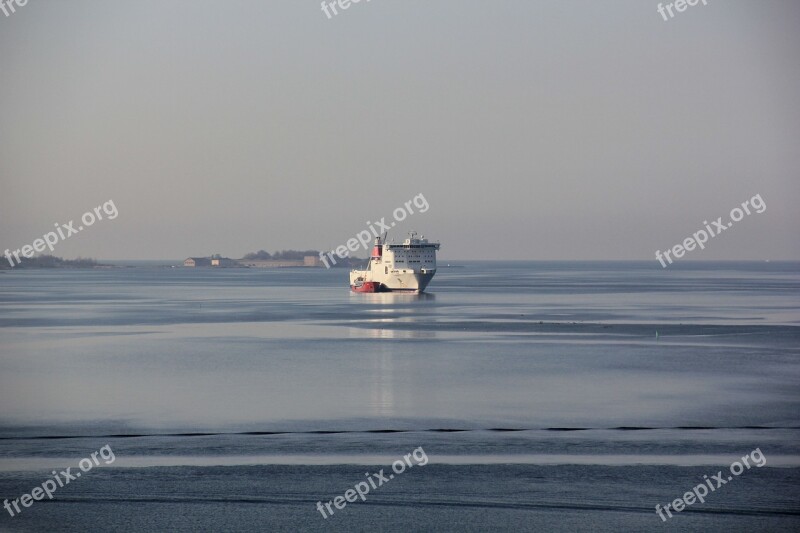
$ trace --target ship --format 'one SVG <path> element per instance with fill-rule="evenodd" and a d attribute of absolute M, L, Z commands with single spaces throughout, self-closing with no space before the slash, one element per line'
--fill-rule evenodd
<path fill-rule="evenodd" d="M 350 286 L 353 292 L 397 292 L 422 293 L 428 285 L 436 272 L 436 252 L 441 247 L 439 242 L 429 242 L 422 234 L 418 239 L 416 232 L 411 232 L 401 245 L 385 241 L 385 236 L 376 237 L 366 270 L 352 270 L 350 274 Z"/>

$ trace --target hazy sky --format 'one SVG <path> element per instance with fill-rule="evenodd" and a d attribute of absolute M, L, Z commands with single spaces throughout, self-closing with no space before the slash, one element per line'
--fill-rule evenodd
<path fill-rule="evenodd" d="M 218 252 L 235 258 L 257 249 L 330 248 L 340 244 L 418 194 L 423 193 L 431 208 L 398 226 L 395 237 L 412 228 L 443 242 L 440 258 L 557 259 L 654 259 L 655 250 L 669 248 L 758 193 L 766 201 L 766 212 L 745 217 L 690 259 L 800 259 L 800 3 L 796 0 L 708 0 L 664 22 L 652 0 L 569 1 L 363 0 L 329 21 L 317 0 L 236 1 L 31 0 L 8 18 L 0 12 L 0 246 L 15 249 L 112 198 L 120 213 L 56 245 L 55 255 L 107 259 L 175 259 Z"/>

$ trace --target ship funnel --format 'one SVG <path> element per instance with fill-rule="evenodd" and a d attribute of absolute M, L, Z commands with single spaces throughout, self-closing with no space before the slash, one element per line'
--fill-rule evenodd
<path fill-rule="evenodd" d="M 376 237 L 374 245 L 372 252 L 372 256 L 371 254 L 372 259 L 380 259 L 382 256 L 382 242 L 380 237 Z"/>

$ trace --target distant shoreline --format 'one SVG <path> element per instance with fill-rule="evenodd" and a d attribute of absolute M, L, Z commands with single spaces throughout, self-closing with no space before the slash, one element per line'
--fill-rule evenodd
<path fill-rule="evenodd" d="M 0 263 L 0 274 L 16 270 L 85 270 L 131 268 L 178 268 L 186 270 L 193 268 L 206 270 L 217 269 L 235 269 L 266 270 L 281 269 L 328 270 L 323 268 L 311 268 L 303 266 L 279 266 L 267 268 L 240 266 L 215 266 L 183 267 L 183 260 L 178 259 L 170 260 L 89 260 L 80 258 L 72 260 L 57 258 L 61 260 L 57 263 L 33 264 L 24 263 L 13 267 Z M 544 267 L 551 265 L 579 265 L 602 264 L 612 265 L 617 264 L 640 264 L 644 267 L 651 265 L 652 261 L 648 260 L 510 260 L 503 259 L 485 260 L 475 260 L 471 259 L 454 261 L 447 263 L 439 262 L 438 269 L 457 268 L 467 268 L 470 264 L 491 263 L 499 264 L 508 263 L 527 263 Z M 795 266 L 800 264 L 800 260 L 785 259 L 781 260 L 705 260 L 685 261 L 677 270 L 704 268 L 729 268 L 736 265 L 757 264 L 768 265 L 774 267 L 789 265 Z M 342 265 L 342 269 L 354 267 L 356 265 Z M 366 265 L 367 259 L 357 259 Z"/>

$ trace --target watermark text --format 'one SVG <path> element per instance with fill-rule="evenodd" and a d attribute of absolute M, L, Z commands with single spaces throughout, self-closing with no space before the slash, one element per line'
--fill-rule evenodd
<path fill-rule="evenodd" d="M 355 503 L 359 497 L 362 502 L 366 500 L 366 496 L 370 491 L 378 488 L 387 483 L 396 476 L 394 474 L 402 474 L 405 471 L 406 467 L 411 468 L 416 465 L 421 466 L 428 464 L 428 458 L 422 447 L 418 447 L 411 453 L 407 454 L 400 459 L 393 462 L 391 467 L 393 474 L 384 475 L 384 468 L 375 474 L 365 473 L 368 481 L 362 481 L 354 485 L 354 488 L 346 490 L 343 496 L 336 496 L 333 500 L 328 502 L 323 505 L 322 501 L 317 502 L 316 509 L 321 513 L 323 518 L 328 519 L 328 514 L 332 516 L 335 512 L 332 508 L 332 506 L 339 510 L 343 510 L 348 503 Z"/>
<path fill-rule="evenodd" d="M 411 200 L 405 202 L 404 206 L 396 208 L 393 212 L 394 221 L 387 224 L 385 216 L 375 223 L 368 221 L 366 223 L 369 229 L 358 232 L 355 237 L 347 240 L 346 245 L 341 245 L 329 252 L 320 252 L 319 256 L 326 268 L 331 268 L 329 258 L 333 265 L 337 263 L 333 256 L 335 255 L 342 259 L 348 256 L 350 252 L 355 252 L 361 247 L 367 249 L 371 241 L 395 227 L 397 222 L 401 222 L 414 212 L 412 205 L 416 207 L 420 213 L 425 213 L 430 207 L 423 194 L 420 193 Z"/>
<path fill-rule="evenodd" d="M 56 230 L 47 233 L 41 238 L 34 240 L 32 244 L 22 246 L 21 248 L 13 251 L 6 249 L 4 255 L 12 268 L 21 262 L 20 255 L 26 258 L 32 258 L 35 252 L 43 252 L 47 247 L 52 252 L 54 249 L 55 244 L 66 239 L 92 225 L 96 222 L 103 219 L 103 212 L 111 220 L 115 219 L 118 215 L 118 211 L 112 199 L 99 206 L 95 207 L 93 211 L 88 211 L 84 213 L 80 220 L 84 224 L 75 229 L 75 222 L 72 220 L 65 224 L 54 223 Z"/>
<path fill-rule="evenodd" d="M 115 456 L 113 451 L 109 445 L 105 445 L 97 451 L 92 453 L 91 456 L 80 460 L 78 464 L 79 472 L 71 473 L 72 467 L 69 467 L 59 473 L 55 469 L 52 473 L 54 479 L 48 479 L 39 486 L 34 487 L 29 494 L 24 494 L 20 497 L 11 501 L 5 498 L 3 506 L 13 518 L 22 512 L 20 504 L 25 508 L 31 507 L 34 501 L 42 501 L 46 495 L 51 501 L 58 488 L 63 488 L 72 481 L 74 481 L 81 476 L 81 472 L 85 473 L 90 471 L 95 466 L 101 465 L 98 456 L 103 459 L 105 465 L 109 465 L 115 461 Z"/>
<path fill-rule="evenodd" d="M 674 262 L 670 255 L 671 253 L 677 259 L 683 257 L 686 252 L 692 251 L 697 247 L 704 249 L 709 237 L 713 238 L 729 228 L 733 226 L 734 222 L 739 222 L 747 215 L 751 214 L 750 206 L 752 207 L 755 213 L 763 213 L 766 209 L 766 204 L 759 193 L 749 200 L 742 203 L 741 208 L 736 207 L 730 211 L 730 220 L 726 225 L 723 221 L 722 217 L 719 217 L 709 225 L 707 220 L 703 221 L 705 228 L 697 231 L 692 236 L 685 239 L 682 244 L 677 244 L 671 248 L 663 252 L 657 250 L 655 253 L 656 258 L 661 264 L 663 269 L 667 267 L 665 260 L 670 264 Z"/>
<path fill-rule="evenodd" d="M 28 0 L 0 0 L 0 10 L 4 13 L 7 18 L 16 12 L 14 5 L 16 4 L 17 7 L 24 7 L 28 2 Z"/>
<path fill-rule="evenodd" d="M 689 7 L 693 7 L 702 2 L 703 5 L 708 5 L 706 0 L 675 0 L 675 3 L 669 3 L 664 6 L 663 3 L 659 3 L 657 9 L 658 13 L 662 16 L 664 21 L 667 21 L 676 16 L 676 13 L 673 12 L 673 6 L 678 14 L 685 11 Z M 669 18 L 667 18 L 667 11 L 669 14 Z"/>
<path fill-rule="evenodd" d="M 756 449 L 741 458 L 741 462 L 734 460 L 729 469 L 732 475 L 725 477 L 723 471 L 719 471 L 709 479 L 707 474 L 703 476 L 704 481 L 682 496 L 669 503 L 662 509 L 660 503 L 655 506 L 656 513 L 665 523 L 667 519 L 662 512 L 666 512 L 669 518 L 673 517 L 670 507 L 676 512 L 680 512 L 685 509 L 687 505 L 692 505 L 697 502 L 704 503 L 709 491 L 713 492 L 734 479 L 734 476 L 738 476 L 746 470 L 751 468 L 750 460 L 752 460 L 754 465 L 759 468 L 766 464 L 766 458 L 758 447 Z"/>

